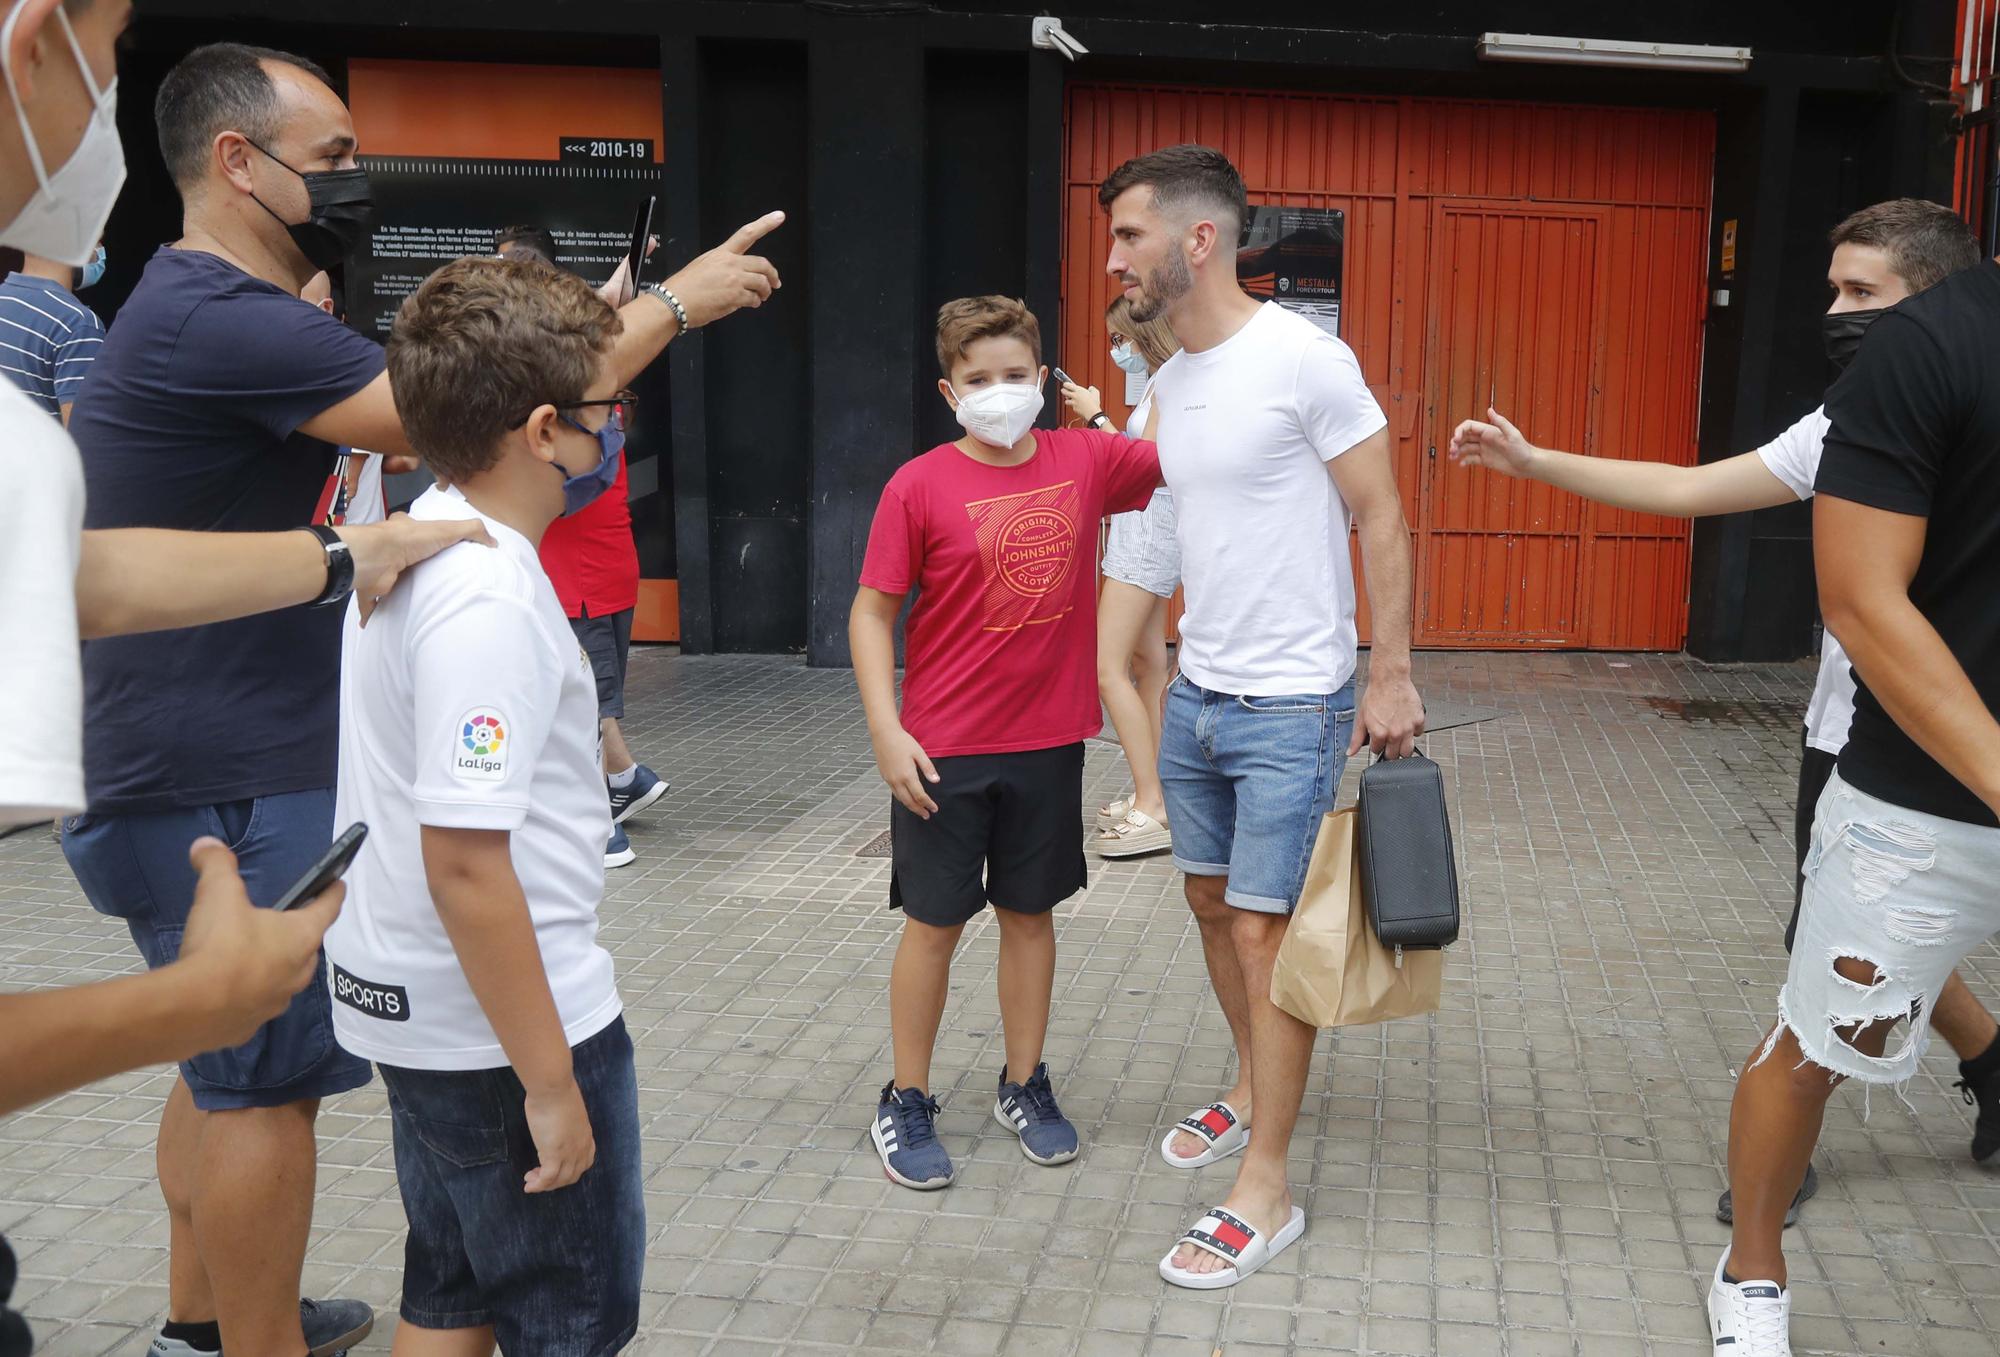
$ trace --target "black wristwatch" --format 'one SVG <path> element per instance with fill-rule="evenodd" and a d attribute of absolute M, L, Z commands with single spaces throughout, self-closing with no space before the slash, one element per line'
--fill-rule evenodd
<path fill-rule="evenodd" d="M 1105 429 L 1111 429 L 1115 427 L 1105 414 L 1100 411 L 1088 421 L 1092 427 L 1101 427 Z"/>
<path fill-rule="evenodd" d="M 327 606 L 344 602 L 353 591 L 355 579 L 355 565 L 349 548 L 334 529 L 322 524 L 313 524 L 304 529 L 319 539 L 324 552 L 327 572 L 325 585 L 309 606 Z"/>

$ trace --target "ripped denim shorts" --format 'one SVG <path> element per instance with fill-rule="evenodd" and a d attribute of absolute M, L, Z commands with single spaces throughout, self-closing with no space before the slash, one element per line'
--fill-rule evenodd
<path fill-rule="evenodd" d="M 1835 1073 L 1871 1083 L 1900 1084 L 1916 1072 L 1929 1032 L 1929 1017 L 1945 983 L 1963 958 L 2000 930 L 2000 898 L 1992 884 L 2000 878 L 2000 830 L 1939 817 L 1891 804 L 1855 789 L 1834 773 L 1820 798 L 1806 863 L 1800 923 L 1778 1014 L 1810 1061 Z M 1838 1031 L 1884 1019 L 1905 1019 L 1891 1033 L 1882 1057 L 1870 1057 L 1846 1043 Z M 1845 957 L 1872 964 L 1879 975 L 1875 984 L 1864 985 L 1839 974 L 1834 964 Z"/>

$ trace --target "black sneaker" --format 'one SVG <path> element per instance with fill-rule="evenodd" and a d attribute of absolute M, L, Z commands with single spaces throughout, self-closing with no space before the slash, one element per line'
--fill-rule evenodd
<path fill-rule="evenodd" d="M 1971 1076 L 1965 1063 L 1960 1062 L 1961 1079 L 1953 1086 L 1961 1091 L 1966 1104 L 1978 1108 L 1971 1148 L 1971 1154 L 1976 1162 L 1984 1162 L 2000 1151 L 2000 1069 L 1978 1078 Z"/>
<path fill-rule="evenodd" d="M 1783 1224 L 1786 1229 L 1796 1224 L 1803 1204 L 1817 1193 L 1819 1182 L 1816 1170 L 1809 1161 L 1804 1180 L 1788 1207 Z M 1733 1210 L 1732 1193 L 1726 1189 L 1718 1201 L 1716 1213 L 1717 1220 L 1726 1225 L 1733 1225 Z"/>

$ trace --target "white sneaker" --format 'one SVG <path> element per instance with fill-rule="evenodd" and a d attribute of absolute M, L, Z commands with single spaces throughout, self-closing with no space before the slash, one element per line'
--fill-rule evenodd
<path fill-rule="evenodd" d="M 1728 1257 L 1727 1251 L 1718 1263 L 1707 1305 L 1713 1339 L 1713 1357 L 1792 1357 L 1789 1336 L 1789 1291 L 1768 1280 L 1748 1280 L 1736 1283 L 1725 1282 L 1723 1273 Z"/>

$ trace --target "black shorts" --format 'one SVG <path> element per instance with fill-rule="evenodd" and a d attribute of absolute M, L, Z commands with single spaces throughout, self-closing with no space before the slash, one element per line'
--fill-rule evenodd
<path fill-rule="evenodd" d="M 1794 908 L 1785 932 L 1784 943 L 1788 954 L 1792 949 L 1798 926 L 1804 878 L 1804 865 L 1811 841 L 1816 805 L 1838 763 L 1839 756 L 1802 743 L 1802 758 L 1799 775 L 1795 816 L 1795 846 L 1796 860 Z"/>
<path fill-rule="evenodd" d="M 893 801 L 891 908 L 902 908 L 910 919 L 940 927 L 955 927 L 978 915 L 988 903 L 1021 914 L 1043 914 L 1087 885 L 1082 818 L 1083 743 L 1049 749 L 940 758 L 934 762 L 941 781 L 926 788 L 939 810 L 926 821 Z"/>
<path fill-rule="evenodd" d="M 602 617 L 591 617 L 586 608 L 581 616 L 570 619 L 570 624 L 591 665 L 596 684 L 601 718 L 623 718 L 623 695 L 634 613 L 632 608 Z"/>

